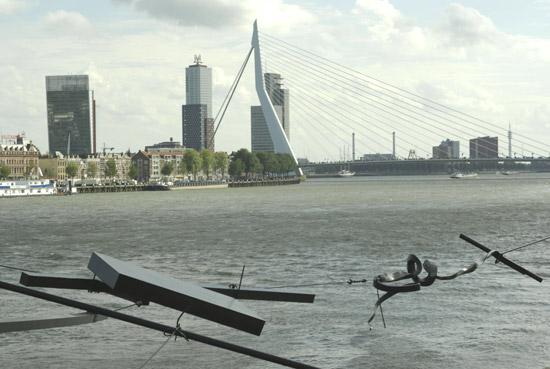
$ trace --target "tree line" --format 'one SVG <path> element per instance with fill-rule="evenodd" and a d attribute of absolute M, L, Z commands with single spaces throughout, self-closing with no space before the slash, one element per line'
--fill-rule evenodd
<path fill-rule="evenodd" d="M 283 154 L 268 152 L 251 152 L 244 148 L 230 154 L 229 174 L 234 177 L 255 177 L 259 176 L 268 177 L 275 177 L 293 175 L 296 169 L 296 165 L 292 156 L 288 154 Z"/>
<path fill-rule="evenodd" d="M 206 149 L 199 151 L 193 149 L 189 149 L 184 152 L 183 157 L 178 166 L 176 167 L 174 161 L 165 161 L 161 168 L 161 174 L 164 176 L 171 176 L 175 174 L 184 176 L 188 174 L 192 174 L 195 181 L 200 171 L 208 178 L 214 173 L 219 173 L 223 178 L 227 170 L 229 160 L 226 152 L 216 152 Z"/>

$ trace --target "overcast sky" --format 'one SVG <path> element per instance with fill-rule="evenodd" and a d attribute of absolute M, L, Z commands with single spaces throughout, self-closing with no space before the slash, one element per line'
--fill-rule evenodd
<path fill-rule="evenodd" d="M 506 125 L 511 120 L 515 130 L 550 143 L 550 0 L 467 0 L 456 2 L 444 0 L 352 0 L 337 1 L 243 0 L 98 0 L 94 1 L 64 0 L 0 0 L 0 41 L 3 49 L 0 59 L 0 130 L 1 134 L 24 132 L 43 151 L 47 151 L 47 130 L 45 76 L 61 74 L 89 74 L 91 87 L 95 90 L 98 110 L 98 146 L 114 146 L 119 151 L 132 150 L 173 137 L 181 141 L 181 106 L 185 101 L 185 67 L 192 63 L 194 54 L 201 54 L 204 62 L 213 68 L 214 112 L 218 108 L 249 48 L 253 19 L 258 19 L 261 30 L 333 60 L 488 120 Z M 250 65 L 217 136 L 217 149 L 230 151 L 250 145 L 250 128 L 249 105 L 257 104 Z M 316 159 L 327 157 L 338 158 L 338 151 L 326 155 L 296 129 L 300 122 L 291 112 L 292 142 L 299 156 L 309 155 Z"/>

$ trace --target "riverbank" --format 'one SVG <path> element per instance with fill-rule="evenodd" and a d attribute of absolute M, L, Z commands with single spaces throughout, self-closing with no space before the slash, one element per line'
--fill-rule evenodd
<path fill-rule="evenodd" d="M 215 181 L 209 182 L 203 181 L 191 182 L 187 182 L 169 186 L 162 184 L 148 184 L 126 185 L 92 186 L 87 186 L 77 187 L 77 192 L 82 194 L 99 193 L 133 192 L 148 191 L 194 190 L 201 189 L 219 189 L 245 187 L 277 186 L 282 185 L 298 184 L 302 181 L 298 178 L 278 178 L 276 179 L 259 179 L 239 180 L 224 182 L 226 181 Z"/>
<path fill-rule="evenodd" d="M 253 180 L 233 181 L 229 182 L 229 188 L 246 187 L 272 186 L 300 184 L 302 180 L 299 178 L 287 178 L 283 179 L 279 179 L 259 180 Z"/>

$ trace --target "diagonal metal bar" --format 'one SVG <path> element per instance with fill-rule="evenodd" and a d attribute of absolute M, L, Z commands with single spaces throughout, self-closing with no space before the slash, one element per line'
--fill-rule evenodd
<path fill-rule="evenodd" d="M 539 282 L 542 282 L 543 280 L 541 277 L 513 262 L 507 258 L 503 256 L 500 252 L 490 249 L 482 244 L 463 234 L 460 234 L 460 238 L 487 253 L 490 253 L 490 256 L 494 257 L 498 262 L 502 262 L 504 264 L 520 273 L 528 276 L 534 279 Z"/>
<path fill-rule="evenodd" d="M 299 369 L 319 369 L 319 368 L 281 357 L 224 341 L 162 324 L 93 305 L 66 298 L 5 282 L 0 281 L 0 288 L 44 300 L 105 316 L 154 330 L 183 337 L 212 346 L 220 348 L 284 366 Z"/>

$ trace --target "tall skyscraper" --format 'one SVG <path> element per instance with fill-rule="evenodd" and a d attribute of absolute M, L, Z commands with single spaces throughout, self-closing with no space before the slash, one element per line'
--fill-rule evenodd
<path fill-rule="evenodd" d="M 266 91 L 273 106 L 285 133 L 288 139 L 290 139 L 289 101 L 289 90 L 282 87 L 283 85 L 281 75 L 274 73 L 264 73 L 264 80 Z M 252 151 L 274 151 L 273 144 L 262 110 L 261 106 L 251 106 L 251 147 Z"/>
<path fill-rule="evenodd" d="M 88 154 L 92 152 L 91 143 L 90 108 L 89 79 L 87 75 L 67 75 L 65 76 L 46 76 L 47 115 L 48 127 L 49 150 L 50 154 L 54 155 L 56 151 L 60 152 L 64 154 L 77 155 Z"/>
<path fill-rule="evenodd" d="M 186 104 L 182 106 L 182 142 L 185 147 L 201 150 L 207 148 L 214 151 L 214 125 L 212 113 L 212 70 L 202 63 L 200 55 L 196 55 L 194 59 L 194 64 L 186 68 Z"/>

